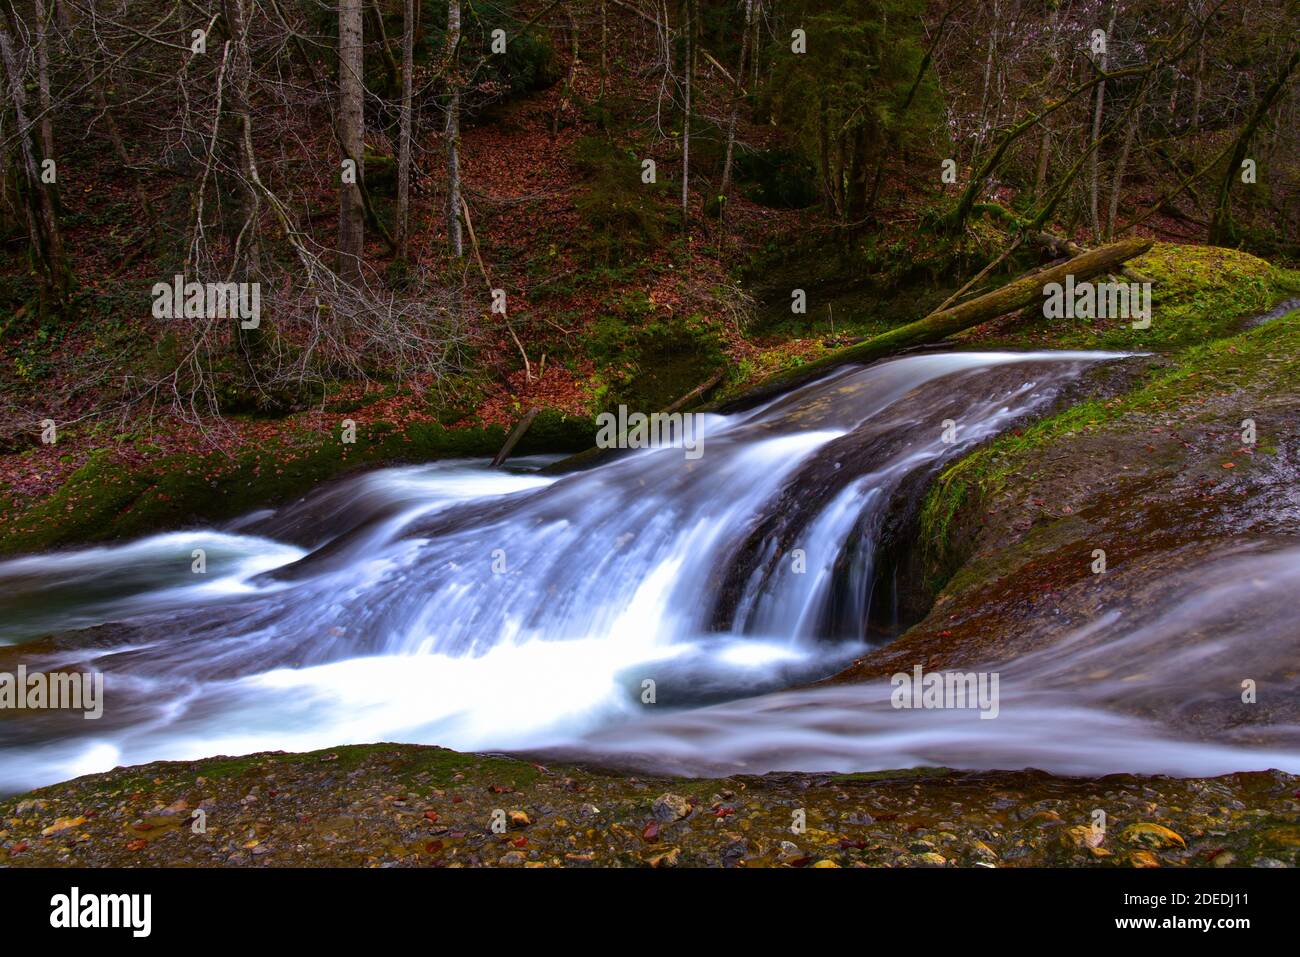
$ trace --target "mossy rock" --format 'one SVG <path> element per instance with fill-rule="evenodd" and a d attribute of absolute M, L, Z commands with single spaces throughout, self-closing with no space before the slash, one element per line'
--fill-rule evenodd
<path fill-rule="evenodd" d="M 437 422 L 416 422 L 400 425 L 382 420 L 358 424 L 355 444 L 342 444 L 337 427 L 327 434 L 303 430 L 276 443 L 244 450 L 232 460 L 222 452 L 172 454 L 135 467 L 123 467 L 113 448 L 99 448 L 51 497 L 10 515 L 0 539 L 0 554 L 31 552 L 62 546 L 136 537 L 161 530 L 222 521 L 256 510 L 280 505 L 325 481 L 358 469 L 450 458 L 485 458 L 497 453 L 508 431 L 500 426 L 449 429 Z M 591 446 L 595 435 L 594 420 L 544 409 L 516 447 L 514 455 L 575 452 Z"/>

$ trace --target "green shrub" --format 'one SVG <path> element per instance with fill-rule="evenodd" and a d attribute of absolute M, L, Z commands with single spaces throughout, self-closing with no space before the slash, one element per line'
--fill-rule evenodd
<path fill-rule="evenodd" d="M 641 161 L 632 151 L 619 148 L 598 137 L 588 136 L 575 143 L 575 160 L 586 178 L 586 187 L 575 204 L 585 228 L 581 242 L 587 251 L 605 264 L 625 264 L 640 258 L 663 239 L 668 217 L 656 201 L 662 187 L 641 182 Z"/>
<path fill-rule="evenodd" d="M 745 194 L 751 201 L 771 208 L 800 209 L 812 205 L 818 198 L 815 169 L 810 162 L 792 150 L 777 148 L 769 150 L 740 153 L 735 159 L 735 176 L 737 181 L 746 186 Z"/>

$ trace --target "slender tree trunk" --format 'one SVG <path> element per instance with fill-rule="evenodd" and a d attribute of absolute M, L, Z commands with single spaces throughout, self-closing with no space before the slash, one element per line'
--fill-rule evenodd
<path fill-rule="evenodd" d="M 338 76 L 339 80 L 339 139 L 345 159 L 351 159 L 355 165 L 355 183 L 342 182 L 340 191 L 339 248 L 338 273 L 348 281 L 359 280 L 364 246 L 364 201 L 361 191 L 364 169 L 363 0 L 339 0 Z"/>
<path fill-rule="evenodd" d="M 1200 117 L 1203 88 L 1203 79 L 1205 67 L 1205 48 L 1203 40 L 1198 47 L 1193 89 L 1193 106 L 1191 126 L 1192 131 L 1198 131 L 1200 126 Z M 1205 16 L 1204 3 L 1199 0 L 1195 5 L 1195 16 L 1198 22 L 1203 20 Z"/>
<path fill-rule="evenodd" d="M 694 70 L 694 0 L 686 0 L 684 21 L 685 51 L 685 75 L 682 153 L 683 157 L 681 202 L 683 231 L 689 231 L 689 201 L 690 147 L 692 104 L 692 85 Z"/>
<path fill-rule="evenodd" d="M 42 183 L 32 141 L 32 126 L 27 119 L 26 98 L 23 81 L 7 26 L 0 21 L 0 54 L 7 80 L 17 131 L 17 146 L 26 181 L 23 204 L 27 217 L 33 257 L 41 285 L 42 308 L 52 305 L 62 306 L 68 301 L 71 279 L 52 197 L 47 184 Z"/>
<path fill-rule="evenodd" d="M 257 282 L 261 273 L 259 224 L 261 212 L 261 196 L 257 186 L 259 179 L 253 150 L 249 95 L 252 67 L 248 36 L 250 0 L 223 0 L 223 11 L 233 50 L 230 65 L 229 113 L 233 121 L 231 133 L 234 140 L 238 173 L 240 202 L 243 220 L 231 266 L 231 280 L 239 282 Z M 250 330 L 243 328 L 242 323 L 236 323 L 233 332 L 234 343 L 245 372 L 249 389 L 260 391 L 268 336 L 266 323 Z"/>
<path fill-rule="evenodd" d="M 1089 212 L 1094 238 L 1100 241 L 1101 233 L 1101 225 L 1099 213 L 1099 148 L 1094 148 L 1090 160 Z M 1103 118 L 1105 90 L 1105 79 L 1097 84 L 1094 114 L 1091 133 L 1091 143 L 1096 144 L 1100 137 Z M 1107 50 L 1116 20 L 1116 8 L 1112 4 L 1110 17 L 1106 33 Z M 1103 74 L 1107 70 L 1108 54 L 1104 51 L 1100 57 L 1099 69 Z"/>
<path fill-rule="evenodd" d="M 552 136 L 557 136 L 559 129 L 562 114 L 571 107 L 576 76 L 580 63 L 579 37 L 578 30 L 571 8 L 566 8 L 568 38 L 570 46 L 570 65 L 566 77 L 565 83 L 553 114 L 552 123 Z"/>
<path fill-rule="evenodd" d="M 1146 96 L 1146 88 L 1140 93 L 1133 119 L 1128 123 L 1120 153 L 1116 163 L 1112 184 L 1111 195 L 1105 233 L 1108 240 L 1113 237 L 1123 185 L 1123 179 L 1140 120 L 1142 107 Z"/>
<path fill-rule="evenodd" d="M 1210 231 L 1209 239 L 1212 244 L 1220 245 L 1231 240 L 1232 228 L 1229 198 L 1232 181 L 1241 174 L 1241 168 L 1254 133 L 1286 85 L 1300 60 L 1300 46 L 1297 46 L 1279 73 L 1257 103 L 1255 109 L 1237 138 L 1220 186 L 1215 214 Z"/>
<path fill-rule="evenodd" d="M 224 0 L 223 6 L 227 27 L 233 46 L 230 73 L 229 109 L 234 122 L 233 134 L 236 144 L 237 167 L 239 171 L 241 201 L 244 223 L 233 268 L 243 272 L 245 281 L 253 281 L 260 266 L 260 251 L 258 247 L 258 222 L 260 215 L 260 196 L 256 188 L 255 160 L 252 146 L 249 95 L 251 75 L 251 58 L 247 33 L 249 17 L 249 0 Z"/>
<path fill-rule="evenodd" d="M 412 119 L 413 59 L 416 0 L 404 0 L 403 37 L 402 88 L 400 109 L 397 203 L 397 256 L 404 261 L 408 256 L 409 228 L 409 196 L 412 153 L 411 131 Z"/>
<path fill-rule="evenodd" d="M 600 0 L 600 18 L 601 30 L 600 53 L 600 97 L 603 102 L 605 96 L 608 73 L 608 34 L 607 5 L 606 0 Z"/>
<path fill-rule="evenodd" d="M 725 217 L 730 194 L 734 151 L 738 116 L 743 93 L 742 83 L 745 73 L 749 51 L 754 0 L 745 0 L 745 12 L 741 52 L 735 78 L 731 110 L 729 114 L 724 164 L 721 185 L 719 192 L 721 199 L 720 215 Z"/>
<path fill-rule="evenodd" d="M 396 61 L 391 52 L 387 36 L 382 13 L 376 0 L 370 0 L 369 7 L 379 40 L 379 46 L 388 80 L 388 90 L 392 91 L 397 85 L 399 69 Z"/>
<path fill-rule="evenodd" d="M 988 105 L 997 35 L 1000 24 L 1000 3 L 995 0 L 994 5 L 992 26 L 989 31 L 987 47 L 987 56 L 983 75 L 979 124 L 974 151 L 977 156 L 982 149 L 986 133 Z"/>
<path fill-rule="evenodd" d="M 1051 155 L 1050 151 L 1052 134 L 1049 123 L 1044 121 L 1038 151 L 1035 180 L 1032 196 L 1036 200 L 1041 197 L 1046 186 L 1047 175 L 1049 170 Z M 1057 53 L 1057 44 L 1059 37 L 1059 7 L 1052 11 L 1048 36 L 1049 58 L 1047 70 L 1047 84 L 1050 88 L 1060 64 L 1060 59 Z"/>
<path fill-rule="evenodd" d="M 459 146 L 460 126 L 460 79 L 457 67 L 461 34 L 461 0 L 448 0 L 447 55 L 449 59 L 447 71 L 449 91 L 446 125 L 446 133 L 448 156 L 448 231 L 450 252 L 453 257 L 461 258 L 464 252 L 461 221 L 460 217 L 461 193 Z"/>
<path fill-rule="evenodd" d="M 52 122 L 52 100 L 51 95 L 48 35 L 51 21 L 46 5 L 46 0 L 34 0 L 35 36 L 38 78 L 38 105 L 40 112 L 40 136 L 42 159 L 55 159 L 55 149 Z"/>

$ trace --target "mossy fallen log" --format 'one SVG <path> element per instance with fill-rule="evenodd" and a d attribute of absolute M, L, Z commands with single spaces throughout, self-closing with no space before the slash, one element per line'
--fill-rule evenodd
<path fill-rule="evenodd" d="M 915 346 L 938 342 L 954 334 L 1015 311 L 1040 300 L 1045 284 L 1065 281 L 1066 276 L 1073 275 L 1076 282 L 1116 271 L 1125 262 L 1148 251 L 1154 243 L 1149 239 L 1132 239 L 1084 252 L 1062 263 L 1033 272 L 988 293 L 877 336 L 846 346 L 816 361 L 774 374 L 755 386 L 735 396 L 695 407 L 696 412 L 721 411 L 747 406 L 800 384 L 844 364 L 873 362 Z M 593 448 L 552 464 L 542 471 L 553 474 L 589 468 L 619 451 Z"/>
<path fill-rule="evenodd" d="M 1118 270 L 1123 263 L 1148 251 L 1154 243 L 1149 239 L 1131 239 L 1084 252 L 1062 263 L 1039 270 L 983 295 L 927 316 L 919 320 L 837 350 L 815 361 L 776 373 L 741 394 L 698 409 L 706 411 L 762 399 L 816 377 L 836 367 L 850 363 L 869 363 L 912 347 L 938 342 L 957 333 L 1023 308 L 1041 299 L 1044 286 L 1055 281 L 1063 283 L 1069 274 L 1078 282 Z"/>

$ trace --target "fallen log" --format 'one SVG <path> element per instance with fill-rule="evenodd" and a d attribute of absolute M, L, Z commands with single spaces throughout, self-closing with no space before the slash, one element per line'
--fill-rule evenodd
<path fill-rule="evenodd" d="M 941 341 L 957 333 L 1041 301 L 1042 291 L 1046 284 L 1065 281 L 1066 276 L 1073 275 L 1076 282 L 1115 271 L 1125 262 L 1146 252 L 1154 243 L 1149 239 L 1131 239 L 1084 252 L 1062 263 L 1037 271 L 981 296 L 929 315 L 919 320 L 838 350 L 816 361 L 774 375 L 735 398 L 705 407 L 709 409 L 732 404 L 742 399 L 746 401 L 764 398 L 813 378 L 844 364 L 872 362 L 907 348 Z"/>
<path fill-rule="evenodd" d="M 737 396 L 695 407 L 694 412 L 708 412 L 747 406 L 793 387 L 844 364 L 873 362 L 911 347 L 937 342 L 959 332 L 1041 301 L 1043 288 L 1047 283 L 1064 282 L 1067 275 L 1073 275 L 1076 282 L 1116 271 L 1123 263 L 1148 251 L 1155 241 L 1148 239 L 1132 239 L 1084 252 L 1064 262 L 1023 276 L 994 291 L 929 315 L 917 321 L 882 334 L 844 347 L 814 362 L 775 374 Z M 593 448 L 545 467 L 543 473 L 560 474 L 594 465 L 619 452 Z"/>
<path fill-rule="evenodd" d="M 529 411 L 516 425 L 491 463 L 491 468 L 498 468 L 506 461 L 516 445 L 526 432 L 540 411 L 539 407 L 532 407 Z"/>
<path fill-rule="evenodd" d="M 702 397 L 710 390 L 717 386 L 724 379 L 725 369 L 720 369 L 706 381 L 679 398 L 661 411 L 666 414 L 673 413 Z"/>

